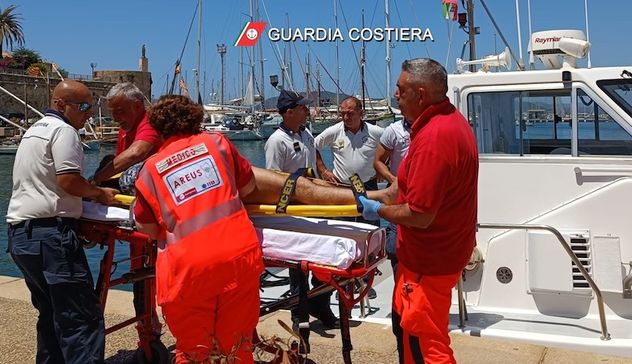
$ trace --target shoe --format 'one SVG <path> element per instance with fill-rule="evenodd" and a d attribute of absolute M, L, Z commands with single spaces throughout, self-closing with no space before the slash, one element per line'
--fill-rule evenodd
<path fill-rule="evenodd" d="M 325 321 L 321 320 L 322 325 L 327 329 L 336 329 L 340 328 L 340 320 L 334 317 L 334 319 L 333 320 Z"/>

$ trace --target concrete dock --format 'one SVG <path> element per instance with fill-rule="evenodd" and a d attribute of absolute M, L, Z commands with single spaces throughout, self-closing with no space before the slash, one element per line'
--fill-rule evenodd
<path fill-rule="evenodd" d="M 632 359 L 605 356 L 546 347 L 454 335 L 452 339 L 452 345 L 458 362 L 468 364 L 521 363 L 545 364 L 632 363 Z M 37 313 L 30 303 L 30 295 L 22 279 L 0 276 L 0 363 L 33 363 L 35 359 L 35 326 Z M 390 326 L 366 322 L 352 321 L 351 336 L 353 344 L 352 359 L 354 363 L 397 363 L 395 343 Z M 342 363 L 340 334 L 335 330 L 326 330 L 316 322 L 310 339 L 312 353 L 308 356 L 311 363 Z M 106 336 L 106 363 L 134 363 L 134 354 L 138 337 L 134 328 L 129 327 Z M 106 325 L 112 325 L 133 316 L 132 296 L 130 292 L 113 290 L 109 292 L 106 313 Z M 289 312 L 281 311 L 261 318 L 258 329 L 261 336 L 269 338 L 275 335 L 285 340 L 291 336 L 278 324 L 278 319 L 290 324 Z M 171 350 L 176 342 L 167 329 L 162 340 Z"/>

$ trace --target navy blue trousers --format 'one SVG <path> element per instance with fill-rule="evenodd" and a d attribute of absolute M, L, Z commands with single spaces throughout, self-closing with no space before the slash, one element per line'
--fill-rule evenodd
<path fill-rule="evenodd" d="M 16 264 L 24 275 L 25 282 L 31 293 L 32 304 L 39 312 L 37 324 L 37 348 L 36 363 L 47 364 L 65 363 L 70 364 L 102 363 L 104 359 L 105 334 L 103 314 L 93 284 L 93 280 L 82 245 L 75 233 L 76 223 L 74 219 L 47 218 L 30 220 L 8 227 L 8 251 Z"/>

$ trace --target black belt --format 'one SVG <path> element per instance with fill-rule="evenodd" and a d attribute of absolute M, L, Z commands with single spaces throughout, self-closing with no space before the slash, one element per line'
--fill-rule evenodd
<path fill-rule="evenodd" d="M 75 224 L 78 220 L 74 218 L 56 217 L 49 217 L 47 218 L 38 218 L 26 220 L 21 221 L 17 223 L 11 224 L 11 228 L 21 228 L 27 225 L 27 223 L 32 227 L 55 227 L 64 224 Z"/>

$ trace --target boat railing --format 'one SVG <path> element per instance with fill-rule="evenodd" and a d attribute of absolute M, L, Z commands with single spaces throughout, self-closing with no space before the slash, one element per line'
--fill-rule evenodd
<path fill-rule="evenodd" d="M 576 266 L 585 280 L 586 280 L 597 298 L 597 302 L 601 329 L 601 340 L 610 340 L 610 335 L 607 328 L 603 297 L 601 291 L 572 249 L 559 230 L 549 225 L 537 224 L 516 224 L 494 223 L 478 223 L 478 229 L 492 229 L 515 230 L 540 230 L 547 231 L 554 235 L 560 243 L 567 254 Z M 465 307 L 463 296 L 462 282 L 460 278 L 457 288 L 459 310 L 459 323 L 460 327 L 465 327 L 464 321 L 466 316 Z"/>

